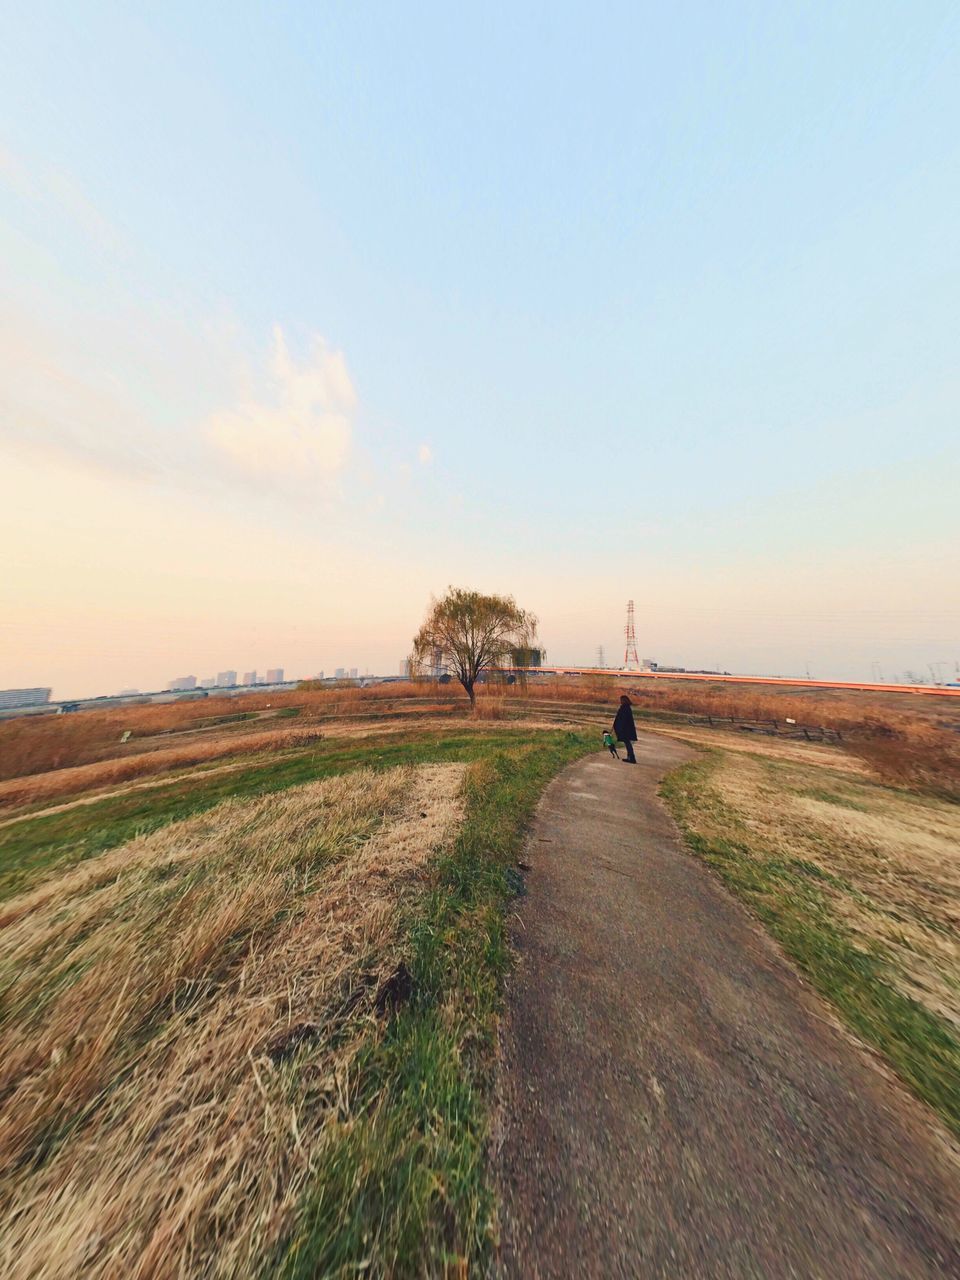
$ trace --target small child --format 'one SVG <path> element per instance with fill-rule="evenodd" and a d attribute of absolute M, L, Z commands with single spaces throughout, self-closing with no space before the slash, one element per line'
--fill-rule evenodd
<path fill-rule="evenodd" d="M 604 744 L 609 750 L 612 755 L 620 760 L 615 741 L 611 733 L 608 731 L 603 734 L 602 740 Z"/>

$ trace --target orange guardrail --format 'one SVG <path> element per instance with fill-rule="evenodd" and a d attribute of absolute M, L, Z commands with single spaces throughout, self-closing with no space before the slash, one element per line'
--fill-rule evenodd
<path fill-rule="evenodd" d="M 532 675 L 541 674 L 601 676 L 622 679 L 683 680 L 709 682 L 738 683 L 813 688 L 906 693 L 952 697 L 960 697 L 960 687 L 955 688 L 944 685 L 914 685 L 845 681 L 835 681 L 795 678 L 638 670 L 605 668 L 542 666 L 527 668 L 502 668 L 505 673 Z"/>

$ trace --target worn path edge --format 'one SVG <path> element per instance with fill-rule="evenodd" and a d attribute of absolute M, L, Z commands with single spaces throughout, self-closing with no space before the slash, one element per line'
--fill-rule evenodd
<path fill-rule="evenodd" d="M 526 893 L 517 903 L 512 936 L 517 955 L 501 1027 L 499 1090 L 492 1156 L 500 1204 L 498 1272 L 502 1277 L 859 1277 L 884 1278 L 960 1276 L 960 1167 L 932 1117 L 848 1035 L 748 914 L 689 853 L 658 795 L 659 779 L 693 753 L 675 741 L 645 733 L 637 745 L 637 768 L 597 754 L 569 766 L 545 790 L 528 842 Z"/>

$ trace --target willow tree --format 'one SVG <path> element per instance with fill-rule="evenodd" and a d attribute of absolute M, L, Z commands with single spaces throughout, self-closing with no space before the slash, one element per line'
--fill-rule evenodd
<path fill-rule="evenodd" d="M 485 594 L 451 587 L 443 598 L 432 601 L 426 618 L 413 642 L 412 666 L 421 673 L 427 665 L 446 668 L 460 681 L 474 706 L 475 702 L 475 684 L 482 673 L 513 663 L 515 652 L 530 653 L 532 640 L 536 637 L 537 620 L 534 615 L 519 608 L 512 597 Z"/>

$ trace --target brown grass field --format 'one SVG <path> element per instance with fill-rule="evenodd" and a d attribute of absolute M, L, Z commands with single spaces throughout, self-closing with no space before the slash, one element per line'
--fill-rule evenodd
<path fill-rule="evenodd" d="M 349 1274 L 465 1275 L 486 1267 L 495 1216 L 485 1176 L 486 1107 L 505 954 L 504 919 L 525 820 L 551 772 L 598 744 L 622 686 L 609 680 L 547 680 L 482 689 L 474 715 L 458 686 L 393 685 L 181 703 L 0 722 L 0 850 L 7 896 L 0 904 L 0 1266 L 10 1277 L 169 1277 Z M 960 706 L 931 698 L 662 684 L 630 690 L 641 727 L 688 740 L 702 755 L 666 780 L 663 792 L 696 851 L 759 918 L 855 1032 L 874 1047 L 955 1133 L 960 1133 Z M 787 719 L 840 732 L 837 744 L 745 732 L 740 723 Z M 410 962 L 421 1000 L 394 1017 L 391 990 Z"/>
<path fill-rule="evenodd" d="M 883 782 L 869 763 L 840 748 L 772 739 L 745 741 L 732 732 L 678 726 L 663 729 L 706 752 L 665 780 L 664 793 L 692 846 L 772 932 L 787 953 L 861 1038 L 878 1049 L 915 1092 L 932 1106 L 956 1136 L 960 1129 L 960 805 L 943 795 Z"/>
<path fill-rule="evenodd" d="M 427 858 L 448 846 L 461 819 L 463 766 L 439 765 L 349 774 L 262 799 L 229 801 L 206 815 L 174 824 L 55 877 L 2 907 L 6 1015 L 0 1039 L 0 1183 L 4 1216 L 3 1275 L 11 1277 L 259 1275 L 291 1222 L 307 1181 L 322 1162 L 331 1131 L 351 1123 L 353 1059 L 363 1031 L 377 1016 L 377 993 L 397 963 L 393 951 L 398 913 Z M 310 1072 L 292 1075 L 284 1064 L 307 1040 L 311 1043 Z"/>
<path fill-rule="evenodd" d="M 960 699 L 882 693 L 780 688 L 758 686 L 656 682 L 655 686 L 627 680 L 615 682 L 600 677 L 571 681 L 530 681 L 527 690 L 508 689 L 506 699 L 523 698 L 533 703 L 551 701 L 572 704 L 614 705 L 618 692 L 628 692 L 636 712 L 654 722 L 659 716 L 712 716 L 719 720 L 776 721 L 782 726 L 787 717 L 814 728 L 822 726 L 839 732 L 850 751 L 862 758 L 886 781 L 960 799 Z"/>
<path fill-rule="evenodd" d="M 451 706 L 461 699 L 451 686 L 431 686 L 428 697 L 415 685 L 391 684 L 364 688 L 305 689 L 279 694 L 247 694 L 240 697 L 223 697 L 82 711 L 68 716 L 32 716 L 0 721 L 0 780 L 83 765 L 151 749 L 160 750 L 172 745 L 163 738 L 183 734 L 221 736 L 264 728 L 253 717 L 272 718 L 295 709 L 303 723 L 377 711 L 389 714 L 397 708 L 416 705 Z M 124 745 L 120 738 L 129 731 L 132 740 Z"/>
<path fill-rule="evenodd" d="M 411 718 L 467 717 L 469 707 L 460 686 L 409 683 L 243 696 L 85 712 L 66 717 L 37 716 L 0 722 L 0 809 L 48 802 L 56 798 L 227 757 L 288 749 L 308 742 L 346 719 L 387 724 Z M 802 724 L 840 731 L 849 748 L 891 783 L 918 786 L 934 793 L 960 797 L 960 700 L 878 693 L 659 682 L 654 686 L 597 678 L 529 680 L 526 687 L 494 685 L 479 691 L 475 719 L 528 718 L 535 709 L 554 705 L 577 721 L 603 724 L 620 691 L 627 691 L 642 717 L 696 716 L 784 723 L 788 716 Z"/>

